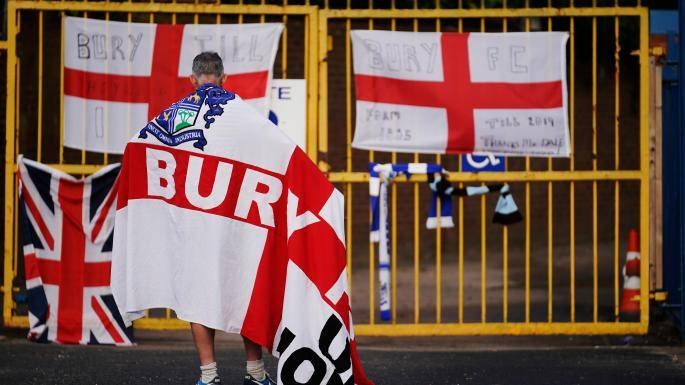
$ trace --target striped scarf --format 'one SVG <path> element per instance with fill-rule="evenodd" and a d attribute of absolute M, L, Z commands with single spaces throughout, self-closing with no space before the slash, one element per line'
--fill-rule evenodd
<path fill-rule="evenodd" d="M 385 321 L 391 320 L 390 284 L 390 254 L 388 210 L 388 187 L 394 178 L 403 175 L 408 179 L 414 174 L 427 174 L 430 188 L 432 192 L 426 227 L 430 229 L 455 227 L 452 217 L 452 196 L 476 196 L 490 193 L 499 192 L 500 196 L 494 212 L 493 222 L 505 225 L 516 223 L 523 219 L 511 195 L 509 185 L 505 184 L 495 184 L 470 187 L 455 187 L 446 179 L 446 172 L 439 164 L 425 163 L 402 163 L 384 164 L 369 162 L 369 188 L 371 215 L 371 221 L 370 242 L 379 243 L 378 252 L 379 296 L 380 318 Z M 440 214 L 437 213 L 439 201 Z"/>

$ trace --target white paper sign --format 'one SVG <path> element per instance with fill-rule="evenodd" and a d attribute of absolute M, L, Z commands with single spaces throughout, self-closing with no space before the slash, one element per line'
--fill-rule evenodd
<path fill-rule="evenodd" d="M 273 114 L 270 113 L 270 119 L 276 118 L 277 125 L 286 132 L 293 141 L 304 150 L 306 151 L 306 132 L 307 128 L 306 119 L 307 97 L 306 84 L 306 80 L 302 79 L 273 79 L 272 82 L 270 110 Z"/>

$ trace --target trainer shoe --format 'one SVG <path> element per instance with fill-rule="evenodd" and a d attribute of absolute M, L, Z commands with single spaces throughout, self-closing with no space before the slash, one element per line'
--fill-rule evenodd
<path fill-rule="evenodd" d="M 265 374 L 265 378 L 263 380 L 259 381 L 255 379 L 255 378 L 248 374 L 246 374 L 244 378 L 244 380 L 243 385 L 276 385 L 276 383 L 272 380 L 268 374 Z"/>
<path fill-rule="evenodd" d="M 201 379 L 197 381 L 196 385 L 216 385 L 221 384 L 220 378 L 218 377 L 216 377 L 213 379 L 208 383 L 203 382 Z"/>

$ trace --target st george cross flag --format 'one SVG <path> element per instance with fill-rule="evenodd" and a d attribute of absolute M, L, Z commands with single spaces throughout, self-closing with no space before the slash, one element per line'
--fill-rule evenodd
<path fill-rule="evenodd" d="M 126 146 L 119 183 L 112 271 L 112 292 L 127 323 L 142 316 L 145 309 L 159 307 L 172 308 L 180 319 L 202 324 L 210 328 L 241 334 L 267 348 L 278 358 L 278 384 L 369 384 L 356 355 L 346 269 L 343 197 L 291 139 L 237 95 L 206 83 L 152 120 Z M 179 120 L 178 110 L 197 107 L 197 119 L 177 133 L 172 130 Z"/>
<path fill-rule="evenodd" d="M 116 179 L 120 168 L 118 164 L 109 166 L 82 180 L 30 160 L 20 157 L 18 161 L 20 190 L 20 216 L 23 228 L 22 232 L 29 317 L 29 339 L 41 342 L 53 341 L 66 344 L 107 344 L 128 345 L 132 343 L 132 330 L 125 327 L 109 288 L 116 190 Z"/>
<path fill-rule="evenodd" d="M 71 17 L 64 18 L 64 146 L 98 152 L 122 153 L 126 143 L 134 132 L 172 103 L 192 91 L 193 87 L 189 80 L 194 56 L 203 51 L 216 51 L 222 58 L 228 79 L 224 86 L 238 94 L 266 116 L 270 98 L 272 70 L 283 25 L 279 23 L 247 24 L 199 24 L 177 25 L 120 22 Z"/>
<path fill-rule="evenodd" d="M 570 155 L 566 87 L 566 42 L 569 34 L 562 32 L 503 33 L 447 33 L 352 30 L 356 98 L 356 128 L 352 146 L 356 148 L 383 151 L 434 153 L 463 153 L 480 152 L 503 155 L 566 157 Z"/>

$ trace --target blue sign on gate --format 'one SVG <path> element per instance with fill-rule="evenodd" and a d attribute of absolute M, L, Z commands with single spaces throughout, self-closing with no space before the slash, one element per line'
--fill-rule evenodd
<path fill-rule="evenodd" d="M 462 154 L 461 167 L 463 172 L 505 171 L 505 160 L 503 156 L 498 156 L 487 154 Z"/>

